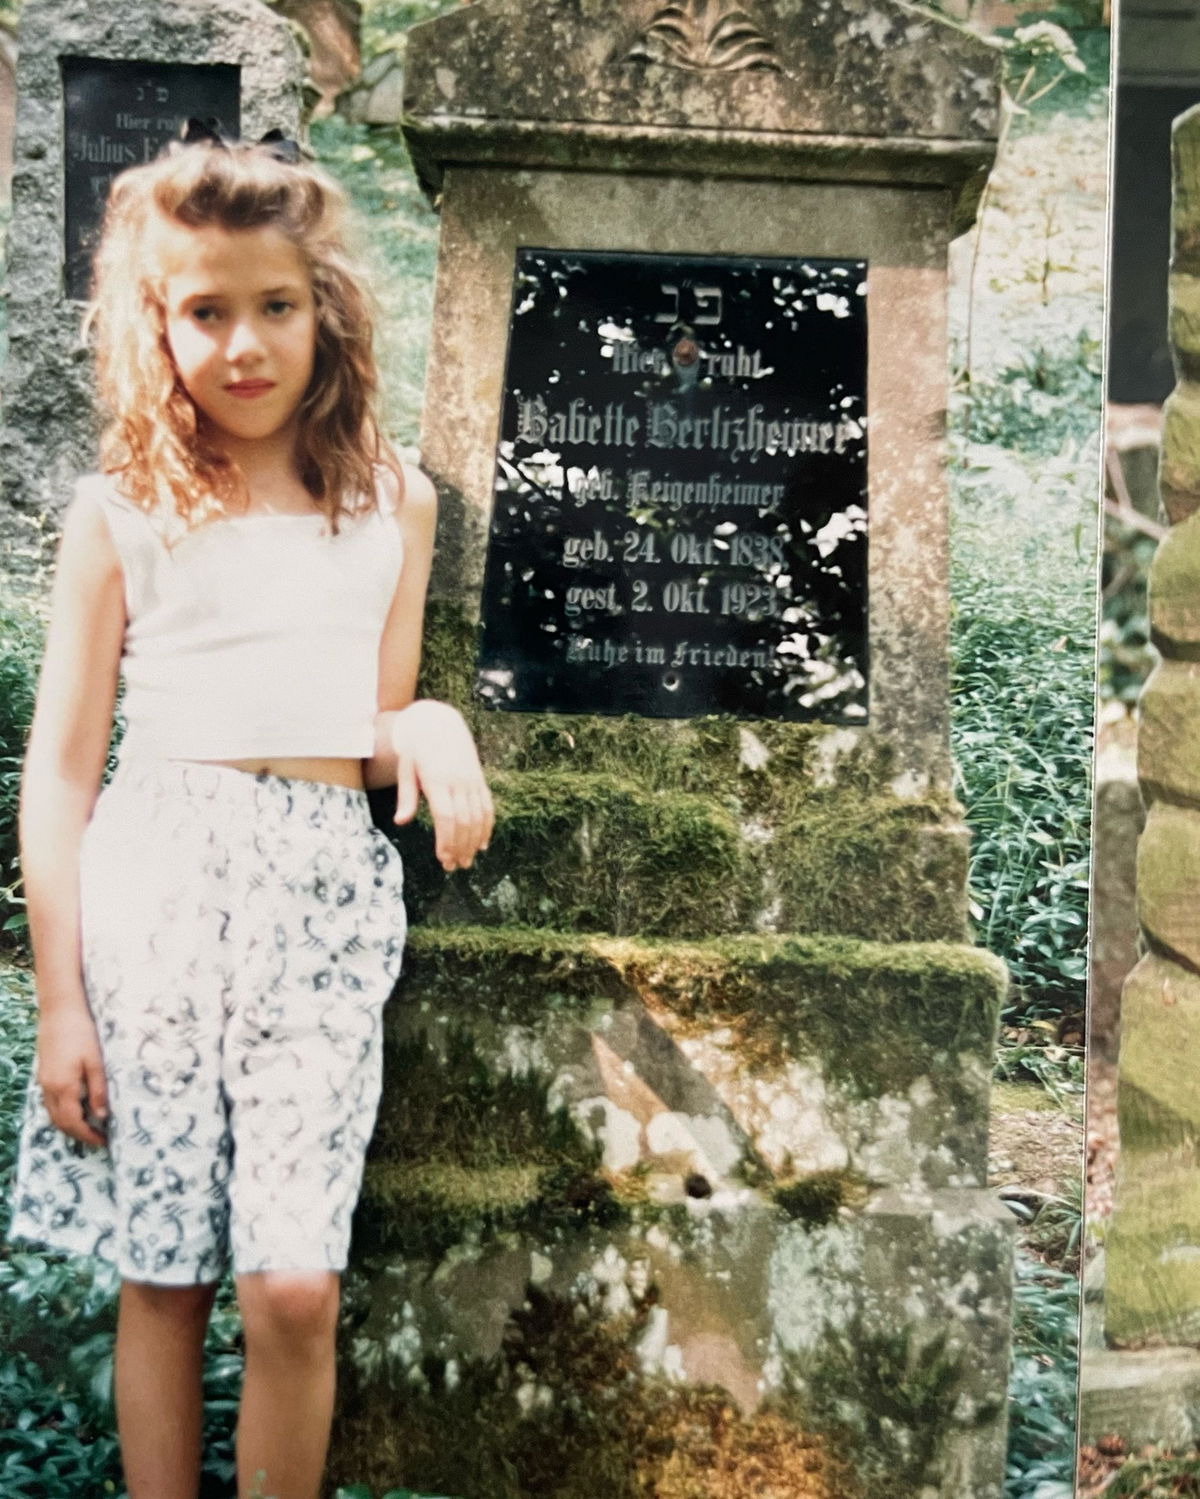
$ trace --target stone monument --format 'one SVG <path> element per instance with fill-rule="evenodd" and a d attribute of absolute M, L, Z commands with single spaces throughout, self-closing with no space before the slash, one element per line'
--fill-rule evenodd
<path fill-rule="evenodd" d="M 1200 388 L 1195 381 L 1200 362 L 1200 257 L 1196 249 L 1200 218 L 1200 108 L 1179 116 L 1173 128 L 1173 184 L 1170 333 L 1177 383 L 1165 409 L 1159 490 L 1171 528 L 1156 552 L 1149 583 L 1152 640 L 1163 657 L 1141 695 L 1137 777 L 1148 816 L 1137 850 L 1137 901 L 1145 952 L 1122 989 L 1117 1111 L 1121 1144 L 1114 1215 L 1106 1240 L 1104 1328 L 1108 1344 L 1124 1348 L 1174 1344 L 1200 1348 L 1200 1121 L 1194 1061 L 1200 1026 L 1200 761 L 1200 655 Z M 1192 1359 L 1191 1399 L 1200 1387 L 1200 1357 Z"/>
<path fill-rule="evenodd" d="M 413 933 L 401 992 L 389 1013 L 387 1084 L 356 1227 L 358 1264 L 347 1283 L 343 1375 L 330 1478 L 482 1499 L 758 1494 L 767 1473 L 794 1495 L 1000 1499 L 1004 1469 L 1013 1219 L 985 1187 L 990 1074 L 1004 977 L 1000 963 L 967 941 L 965 831 L 948 783 L 946 251 L 970 219 L 997 142 L 996 52 L 902 3 L 698 0 L 479 0 L 408 33 L 404 129 L 420 179 L 441 210 L 441 245 L 421 458 L 442 496 L 423 688 L 470 713 L 498 799 L 493 846 L 471 872 L 444 879 L 416 839 L 407 849 Z"/>
<path fill-rule="evenodd" d="M 90 272 L 89 255 L 110 181 L 121 168 L 153 157 L 189 115 L 218 117 L 226 127 L 255 139 L 273 126 L 295 136 L 299 129 L 303 60 L 288 23 L 258 0 L 205 0 L 185 6 L 158 4 L 91 6 L 83 0 L 25 0 L 21 17 L 12 223 L 9 236 L 9 351 L 4 373 L 4 423 L 0 438 L 0 471 L 4 482 L 6 563 L 18 568 L 28 539 L 17 523 L 22 512 L 40 525 L 67 501 L 77 476 L 97 465 L 90 360 L 79 336 Z"/>

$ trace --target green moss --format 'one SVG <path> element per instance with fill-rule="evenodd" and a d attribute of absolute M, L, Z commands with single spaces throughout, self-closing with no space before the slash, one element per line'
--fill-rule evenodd
<path fill-rule="evenodd" d="M 1114 1346 L 1190 1345 L 1200 1340 L 1200 1261 L 1195 1252 L 1196 1224 L 1200 1219 L 1200 1143 L 1191 1131 L 1178 1128 L 1168 1134 L 1165 1120 L 1154 1121 L 1159 1127 L 1149 1128 L 1154 1115 L 1140 1114 L 1143 1129 L 1125 1136 L 1131 1091 L 1123 1085 L 1118 1096 L 1121 1146 L 1115 1211 L 1105 1234 L 1105 1337 Z"/>
<path fill-rule="evenodd" d="M 787 724 L 764 721 L 753 724 L 752 731 L 770 757 L 760 768 L 743 767 L 744 790 L 757 810 L 786 819 L 819 785 L 837 794 L 847 792 L 874 794 L 884 790 L 894 775 L 895 752 L 890 742 L 866 730 L 855 733 L 852 743 L 841 742 L 837 755 L 829 765 L 822 764 L 821 749 L 830 732 L 826 726 L 809 724 Z"/>
<path fill-rule="evenodd" d="M 525 1306 L 512 1314 L 496 1358 L 458 1362 L 452 1379 L 443 1360 L 429 1358 L 412 1376 L 342 1380 L 329 1471 L 332 1482 L 364 1481 L 380 1492 L 395 1487 L 492 1499 L 757 1499 L 766 1472 L 774 1486 L 796 1499 L 860 1499 L 858 1485 L 828 1444 L 769 1405 L 746 1416 L 720 1388 L 681 1387 L 645 1373 L 637 1350 L 655 1301 L 653 1290 L 626 1317 L 608 1318 L 597 1304 L 551 1297 L 529 1286 Z M 353 1322 L 347 1318 L 346 1341 L 353 1340 Z"/>
<path fill-rule="evenodd" d="M 469 715 L 478 718 L 485 712 L 474 700 L 473 694 L 476 656 L 478 648 L 477 628 L 457 605 L 431 597 L 426 608 L 418 695 L 450 702 Z"/>
<path fill-rule="evenodd" d="M 582 1019 L 618 1004 L 640 1003 L 696 1026 L 733 1025 L 748 1065 L 775 1065 L 791 1057 L 811 1059 L 831 1081 L 854 1098 L 904 1092 L 916 1078 L 942 1073 L 958 1076 L 960 1051 L 991 1058 L 1006 979 L 1001 963 L 983 950 L 950 944 L 883 944 L 828 937 L 737 936 L 692 943 L 569 936 L 518 928 L 426 928 L 412 932 L 405 1004 L 422 1003 L 466 1026 L 475 1014 L 494 1022 L 542 1026 L 554 1012 Z"/>
<path fill-rule="evenodd" d="M 501 1232 L 524 1229 L 544 1234 L 594 1223 L 614 1224 L 626 1220 L 626 1208 L 599 1171 L 601 1148 L 582 1133 L 565 1107 L 550 1107 L 547 1083 L 534 1072 L 491 1072 L 465 1032 L 452 1027 L 439 1047 L 422 1034 L 388 1042 L 387 1068 L 398 1084 L 385 1093 L 368 1160 L 355 1228 L 356 1242 L 366 1252 L 435 1259 L 469 1235 L 485 1240 Z"/>
<path fill-rule="evenodd" d="M 854 1172 L 831 1169 L 812 1172 L 791 1181 L 780 1182 L 772 1191 L 772 1199 L 790 1218 L 801 1221 L 812 1228 L 835 1220 L 841 1208 L 864 1197 L 864 1184 Z"/>
<path fill-rule="evenodd" d="M 475 1015 L 503 1023 L 534 1025 L 562 1014 L 585 1020 L 593 1010 L 630 997 L 630 991 L 619 970 L 598 945 L 599 939 L 517 927 L 429 926 L 413 929 L 409 935 L 399 1005 L 388 1012 L 401 1021 L 401 1010 L 427 1004 L 431 1013 L 448 1015 L 453 1022 L 468 1026 Z"/>
<path fill-rule="evenodd" d="M 888 795 L 832 789 L 799 799 L 778 831 L 769 853 L 781 906 L 779 920 L 784 929 L 798 933 L 827 931 L 879 941 L 966 940 L 967 848 L 956 805 L 948 798 L 904 801 Z"/>
<path fill-rule="evenodd" d="M 589 1170 L 599 1164 L 596 1150 L 581 1133 L 567 1108 L 550 1106 L 547 1081 L 533 1071 L 492 1071 L 480 1055 L 468 1033 L 453 1025 L 436 1045 L 425 1033 L 388 1039 L 385 1067 L 395 1084 L 384 1096 L 371 1146 L 371 1159 L 387 1163 L 449 1161 L 475 1171 L 521 1162 L 548 1165 L 569 1161 Z"/>
<path fill-rule="evenodd" d="M 1122 1148 L 1126 1150 L 1173 1150 L 1183 1153 L 1200 1154 L 1200 1134 L 1193 1119 L 1182 1116 L 1153 1095 L 1123 1076 L 1118 1092 L 1118 1123 Z"/>
<path fill-rule="evenodd" d="M 948 799 L 911 802 L 830 790 L 800 798 L 792 821 L 761 842 L 746 839 L 735 815 L 736 799 L 651 789 L 626 777 L 562 770 L 491 773 L 498 822 L 490 851 L 450 882 L 433 857 L 428 833 L 423 848 L 405 840 L 409 899 L 416 920 L 525 924 L 559 930 L 690 937 L 751 930 L 765 906 L 774 903 L 773 920 L 790 933 L 827 932 L 881 941 L 964 940 L 967 851 L 959 824 L 945 824 L 958 811 Z"/>
<path fill-rule="evenodd" d="M 565 1163 L 553 1166 L 520 1163 L 473 1169 L 448 1161 L 367 1166 L 354 1228 L 357 1252 L 436 1262 L 452 1247 L 469 1239 L 482 1245 L 505 1233 L 520 1233 L 542 1240 L 597 1225 L 612 1229 L 627 1222 L 629 1211 L 602 1175 Z"/>
<path fill-rule="evenodd" d="M 1065 1105 L 1040 1082 L 1014 1082 L 999 1080 L 991 1084 L 991 1112 L 993 1116 L 1033 1111 L 1060 1114 Z M 1075 1107 L 1080 1105 L 1076 1096 Z"/>
<path fill-rule="evenodd" d="M 692 795 L 648 790 L 631 781 L 607 775 L 556 771 L 499 774 L 492 779 L 497 806 L 497 827 L 490 850 L 463 881 L 495 921 L 496 887 L 504 881 L 505 919 L 571 931 L 604 931 L 619 935 L 636 931 L 649 935 L 695 935 L 738 929 L 747 925 L 759 895 L 759 878 L 733 817 L 715 801 Z"/>
<path fill-rule="evenodd" d="M 536 1164 L 510 1164 L 475 1169 L 451 1161 L 373 1165 L 365 1173 L 364 1193 L 380 1210 L 394 1213 L 411 1211 L 415 1204 L 423 1204 L 427 1210 L 439 1210 L 466 1223 L 524 1208 L 537 1199 L 542 1173 Z"/>

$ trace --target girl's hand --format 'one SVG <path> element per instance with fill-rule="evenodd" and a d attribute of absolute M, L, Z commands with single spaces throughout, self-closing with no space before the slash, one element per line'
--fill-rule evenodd
<path fill-rule="evenodd" d="M 397 824 L 407 823 L 415 816 L 420 793 L 425 795 L 434 823 L 437 858 L 447 872 L 470 867 L 477 852 L 488 847 L 494 824 L 494 808 L 472 736 L 461 714 L 450 705 L 432 700 L 420 700 L 394 715 L 392 743 L 397 755 Z"/>
<path fill-rule="evenodd" d="M 43 1012 L 39 1019 L 37 1050 L 38 1060 L 37 1077 L 50 1116 L 56 1127 L 85 1144 L 102 1146 L 107 1138 L 88 1122 L 93 1119 L 102 1126 L 107 1119 L 108 1107 L 107 1085 L 99 1039 L 90 1011 L 77 1005 Z"/>

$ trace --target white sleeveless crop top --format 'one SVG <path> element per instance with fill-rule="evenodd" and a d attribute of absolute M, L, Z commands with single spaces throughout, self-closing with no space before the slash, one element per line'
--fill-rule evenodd
<path fill-rule="evenodd" d="M 375 506 L 358 517 L 342 516 L 336 537 L 322 514 L 232 517 L 206 524 L 167 546 L 151 517 L 119 492 L 108 475 L 87 475 L 78 488 L 92 492 L 109 525 L 124 576 L 127 622 L 121 666 L 128 751 L 178 759 L 234 759 L 266 757 L 368 757 L 374 752 L 381 637 L 403 562 L 403 545 L 393 508 L 378 490 Z"/>

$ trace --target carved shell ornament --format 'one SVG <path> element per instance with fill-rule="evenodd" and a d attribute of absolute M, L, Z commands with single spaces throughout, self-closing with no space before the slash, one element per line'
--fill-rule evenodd
<path fill-rule="evenodd" d="M 750 69 L 782 71 L 772 44 L 757 28 L 745 10 L 727 0 L 671 0 L 657 8 L 648 26 L 627 54 L 626 61 L 647 61 L 691 71 L 730 71 Z"/>

